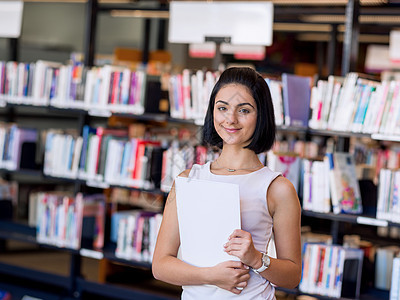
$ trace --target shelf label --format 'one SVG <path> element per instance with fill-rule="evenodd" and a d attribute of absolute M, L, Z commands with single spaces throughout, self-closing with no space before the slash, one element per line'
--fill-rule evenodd
<path fill-rule="evenodd" d="M 113 114 L 110 111 L 106 110 L 94 109 L 92 109 L 88 111 L 88 114 L 91 116 L 103 117 L 107 117 L 107 118 L 111 116 Z"/>
<path fill-rule="evenodd" d="M 357 223 L 360 224 L 376 226 L 387 227 L 388 225 L 388 221 L 384 220 L 375 219 L 373 218 L 363 217 L 359 216 L 358 218 L 357 216 Z"/>
<path fill-rule="evenodd" d="M 391 135 L 377 134 L 373 134 L 372 133 L 371 138 L 377 140 L 391 141 L 400 142 L 400 136 L 398 135 Z"/>
<path fill-rule="evenodd" d="M 86 249 L 82 248 L 81 250 L 80 248 L 80 255 L 86 257 L 90 258 L 99 259 L 97 260 L 103 259 L 104 256 L 103 253 L 98 251 Z"/>
<path fill-rule="evenodd" d="M 87 183 L 87 186 L 98 188 L 106 189 L 110 187 L 110 185 L 108 183 L 100 181 L 92 180 L 87 180 L 86 185 Z"/>

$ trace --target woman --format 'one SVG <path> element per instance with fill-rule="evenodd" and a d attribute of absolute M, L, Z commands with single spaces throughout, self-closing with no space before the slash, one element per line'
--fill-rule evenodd
<path fill-rule="evenodd" d="M 224 246 L 226 252 L 240 259 L 240 261 L 227 261 L 208 268 L 201 268 L 190 265 L 178 259 L 177 255 L 180 244 L 174 185 L 168 197 L 153 259 L 153 274 L 155 278 L 173 284 L 183 286 L 182 299 L 274 299 L 274 288 L 271 283 L 281 287 L 293 288 L 298 285 L 301 277 L 300 206 L 296 192 L 292 184 L 285 178 L 263 166 L 256 154 L 270 150 L 275 140 L 275 127 L 273 106 L 268 86 L 260 74 L 249 68 L 230 68 L 222 73 L 212 92 L 203 130 L 205 141 L 221 149 L 221 154 L 215 161 L 204 165 L 195 165 L 189 170 L 184 171 L 181 176 L 239 184 L 242 229 L 237 229 L 229 236 L 228 241 Z M 273 231 L 277 258 L 268 257 L 266 250 Z"/>

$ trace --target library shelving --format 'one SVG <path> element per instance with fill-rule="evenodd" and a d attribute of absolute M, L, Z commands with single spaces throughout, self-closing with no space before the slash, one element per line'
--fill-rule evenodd
<path fill-rule="evenodd" d="M 25 224 L 8 218 L 1 221 L 0 228 L 1 249 L 7 251 L 6 245 L 11 241 L 38 246 L 42 249 L 65 253 L 70 263 L 69 271 L 64 275 L 59 275 L 10 264 L 2 261 L 1 272 L 2 279 L 6 275 L 7 279 L 2 280 L 2 288 L 11 292 L 13 296 L 17 297 L 22 293 L 44 299 L 72 299 L 88 297 L 128 299 L 136 298 L 143 299 L 170 299 L 177 298 L 177 292 L 158 293 L 152 291 L 151 287 L 146 290 L 127 288 L 114 285 L 85 280 L 81 275 L 81 269 L 82 259 L 90 257 L 102 265 L 105 260 L 112 263 L 139 269 L 145 269 L 148 277 L 151 272 L 151 263 L 120 259 L 115 256 L 115 245 L 109 244 L 101 251 L 90 249 L 68 249 L 46 244 L 39 243 L 36 238 L 36 229 Z M 102 116 L 91 116 L 87 110 L 62 108 L 48 106 L 8 102 L 1 108 L 7 122 L 26 122 L 26 119 L 41 119 L 46 116 L 46 124 L 63 123 L 57 128 L 69 127 L 71 123 L 78 127 L 82 127 L 85 122 L 90 119 L 103 123 L 108 120 Z M 33 186 L 46 184 L 71 185 L 73 190 L 78 191 L 83 187 L 88 186 L 97 190 L 111 187 L 118 187 L 118 185 L 106 185 L 75 178 L 64 178 L 45 175 L 40 165 L 38 169 L 22 169 L 18 168 L 14 170 L 5 168 L 0 171 L 7 179 L 19 181 L 22 176 L 24 181 Z M 144 114 L 140 115 L 124 114 L 115 114 L 119 117 L 136 119 L 142 122 L 171 123 L 181 122 L 161 114 Z M 165 193 L 158 189 L 147 189 L 122 186 L 126 189 L 150 192 L 154 194 L 159 194 L 165 197 Z M 35 283 L 30 285 L 20 282 L 26 280 Z M 185 124 L 190 125 L 191 121 L 180 121 Z"/>
<path fill-rule="evenodd" d="M 0 237 L 5 240 L 14 240 L 34 244 L 46 249 L 50 249 L 58 251 L 65 251 L 72 257 L 71 262 L 71 272 L 78 272 L 70 277 L 59 277 L 47 274 L 48 273 L 34 271 L 11 266 L 5 264 L 2 269 L 6 273 L 11 276 L 16 276 L 22 272 L 24 273 L 24 278 L 37 280 L 48 285 L 60 286 L 58 282 L 73 281 L 73 292 L 62 284 L 62 287 L 67 290 L 66 293 L 79 295 L 85 293 L 94 293 L 105 296 L 110 295 L 108 291 L 113 290 L 118 288 L 86 281 L 79 276 L 79 272 L 76 269 L 80 264 L 79 260 L 83 257 L 90 257 L 99 260 L 108 260 L 108 261 L 136 268 L 150 269 L 151 264 L 117 258 L 114 253 L 115 249 L 112 245 L 100 251 L 89 249 L 72 250 L 68 249 L 64 249 L 54 246 L 38 243 L 35 237 L 35 230 L 25 225 L 9 221 L 2 221 L 0 224 Z M 369 216 L 360 216 L 344 214 L 322 213 L 303 211 L 303 216 L 312 218 L 329 220 L 333 223 L 348 223 L 377 226 L 400 226 L 395 223 L 377 219 Z M 68 183 L 77 183 L 90 186 L 90 182 L 79 179 L 60 178 L 43 175 L 41 170 L 10 170 L 4 169 L 3 171 L 11 176 L 16 175 L 21 175 L 54 180 L 55 182 Z M 359 137 L 360 134 L 347 132 L 339 133 L 334 131 L 303 128 L 287 127 L 284 126 L 277 129 L 281 133 L 289 133 L 293 132 L 312 135 L 322 135 L 348 137 Z M 159 115 L 155 118 L 151 118 L 155 115 L 144 116 L 126 115 L 125 113 L 124 117 L 136 118 L 145 121 L 149 120 L 165 122 L 169 121 L 174 122 L 180 122 L 180 119 L 171 119 L 165 116 Z M 123 289 L 120 294 L 122 300 L 125 294 L 127 299 L 137 292 L 130 289 Z M 66 109 L 70 118 L 74 111 L 78 116 L 85 115 L 89 113 L 79 110 L 70 111 Z M 35 110 L 39 110 L 48 109 L 45 107 L 29 106 L 30 110 L 35 114 Z M 159 190 L 150 190 L 150 192 L 165 195 L 165 193 Z M 331 232 L 335 240 L 339 234 L 337 230 L 336 232 Z M 186 120 L 181 120 L 185 124 L 193 124 L 193 122 Z M 96 188 L 104 188 L 109 186 L 99 185 Z M 371 135 L 362 134 L 361 137 L 371 137 Z M 18 108 L 19 106 L 11 103 L 11 107 Z M 63 109 L 55 109 L 58 114 Z M 291 293 L 300 293 L 295 290 Z M 138 295 L 143 296 L 140 292 Z"/>
<path fill-rule="evenodd" d="M 8 220 L 0 220 L 0 239 L 17 241 L 31 244 L 46 249 L 67 253 L 70 257 L 70 267 L 68 275 L 60 276 L 4 263 L 0 263 L 0 288 L 34 296 L 45 299 L 74 299 L 88 297 L 128 299 L 177 299 L 179 294 L 172 296 L 154 294 L 151 287 L 142 289 L 123 287 L 119 284 L 100 283 L 87 280 L 81 274 L 82 258 L 87 257 L 100 261 L 105 261 L 149 271 L 151 263 L 121 259 L 115 256 L 115 245 L 109 243 L 102 251 L 84 248 L 76 250 L 62 248 L 37 242 L 35 237 L 36 231 L 25 224 L 21 224 Z M 50 105 L 35 105 L 29 102 L 19 103 L 0 96 L 6 121 L 11 122 L 16 118 L 51 118 L 55 120 L 68 119 L 78 124 L 78 132 L 82 132 L 82 127 L 91 119 L 99 119 L 103 121 L 113 116 L 118 117 L 135 119 L 142 122 L 152 121 L 164 123 L 178 123 L 186 125 L 196 125 L 194 121 L 173 118 L 166 114 L 145 113 L 134 115 L 129 113 L 105 111 L 87 110 L 76 108 L 62 108 Z M 356 39 L 358 26 L 357 22 L 359 14 L 373 9 L 366 7 L 360 8 L 358 1 L 348 1 L 347 7 L 328 8 L 324 7 L 313 8 L 300 6 L 292 7 L 276 5 L 275 15 L 280 22 L 301 21 L 296 17 L 301 12 L 315 14 L 323 12 L 340 14 L 346 16 L 348 25 L 345 34 L 342 64 L 342 75 L 347 74 L 355 63 L 355 58 L 352 51 L 356 50 Z M 331 221 L 331 232 L 334 241 L 340 240 L 339 223 L 378 226 L 398 227 L 399 224 L 369 216 L 363 216 L 303 211 L 304 217 Z M 35 177 L 35 180 L 74 185 L 75 192 L 87 185 L 97 189 L 112 187 L 122 187 L 127 189 L 147 191 L 165 196 L 165 192 L 158 189 L 147 190 L 139 188 L 97 183 L 75 178 L 61 178 L 44 175 L 41 170 L 12 170 L 3 169 L 7 177 L 20 176 Z M 133 6 L 122 7 L 98 4 L 96 0 L 89 0 L 87 4 L 87 19 L 85 57 L 85 66 L 93 66 L 95 46 L 96 19 L 99 12 L 107 12 L 113 9 L 144 9 Z M 300 128 L 282 125 L 277 129 L 283 134 L 295 132 L 304 136 L 327 136 L 345 139 L 353 137 L 369 138 L 386 141 L 390 140 L 399 141 L 396 136 L 339 131 L 312 129 L 306 127 Z M 360 299 L 387 299 L 388 293 L 372 290 L 360 295 Z M 335 54 L 332 48 L 336 42 L 336 32 L 331 39 L 328 59 L 330 67 L 330 74 L 333 74 L 333 63 L 335 59 Z M 147 41 L 143 46 L 144 62 L 148 57 L 148 36 L 150 32 L 149 19 L 146 19 L 145 34 Z M 34 282 L 28 286 L 25 282 L 23 288 L 14 284 L 22 280 Z M 285 292 L 298 295 L 303 294 L 296 290 L 279 289 Z M 167 10 L 164 4 L 156 10 Z M 384 11 L 388 14 L 396 14 L 396 10 L 390 11 Z M 331 299 L 323 296 L 312 295 L 322 299 Z"/>

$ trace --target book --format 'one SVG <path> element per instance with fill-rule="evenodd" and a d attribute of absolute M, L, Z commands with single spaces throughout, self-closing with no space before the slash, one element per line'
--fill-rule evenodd
<path fill-rule="evenodd" d="M 311 78 L 291 74 L 283 73 L 282 76 L 282 81 L 283 99 L 284 105 L 285 125 L 289 126 L 298 127 L 307 127 L 308 125 L 310 105 L 311 89 Z"/>
<path fill-rule="evenodd" d="M 190 178 L 177 177 L 175 180 L 177 211 L 181 248 L 182 260 L 190 264 L 201 267 L 211 266 L 229 260 L 238 260 L 224 251 L 223 245 L 227 242 L 228 238 L 233 231 L 241 228 L 240 213 L 239 186 L 234 184 L 201 180 Z M 196 236 L 195 240 L 192 236 Z"/>
<path fill-rule="evenodd" d="M 359 214 L 362 213 L 362 205 L 359 186 L 356 174 L 354 157 L 350 153 L 338 152 L 327 153 L 330 169 L 330 189 L 332 197 L 332 205 L 334 214 L 345 213 Z"/>
<path fill-rule="evenodd" d="M 270 150 L 267 154 L 268 167 L 272 170 L 276 172 L 281 172 L 283 176 L 289 180 L 293 185 L 297 192 L 299 189 L 300 167 L 301 158 L 294 154 L 278 153 L 274 153 Z"/>
<path fill-rule="evenodd" d="M 79 247 L 93 249 L 101 249 L 104 244 L 104 231 L 105 205 L 106 199 L 104 194 L 96 194 L 84 196 L 79 192 L 76 197 L 77 205 L 77 221 L 76 225 L 78 236 Z"/>
<path fill-rule="evenodd" d="M 79 169 L 82 173 L 86 171 L 86 166 L 88 157 L 88 153 L 89 141 L 91 136 L 96 133 L 96 129 L 87 125 L 84 125 L 82 131 L 82 140 L 83 138 L 82 144 L 82 148 L 79 165 Z"/>
<path fill-rule="evenodd" d="M 379 289 L 388 290 L 391 288 L 392 270 L 394 257 L 399 254 L 400 250 L 399 246 L 387 246 L 385 247 L 380 247 L 376 249 L 375 268 L 375 287 Z"/>
<path fill-rule="evenodd" d="M 359 98 L 355 95 L 360 91 L 360 87 L 357 83 L 358 75 L 357 73 L 349 73 L 345 78 L 339 97 L 337 100 L 335 116 L 331 129 L 341 131 L 348 131 L 350 125 L 352 121 L 351 119 L 354 111 L 355 103 Z"/>
<path fill-rule="evenodd" d="M 11 300 L 12 298 L 12 294 L 9 292 L 4 290 L 0 290 L 0 300 Z"/>
<path fill-rule="evenodd" d="M 400 298 L 400 257 L 396 257 L 393 259 L 392 274 L 391 281 L 390 296 L 390 300 L 399 300 Z"/>
<path fill-rule="evenodd" d="M 301 292 L 316 294 L 336 298 L 341 298 L 358 299 L 360 291 L 362 264 L 364 254 L 362 250 L 315 243 L 306 243 L 303 245 L 302 276 L 299 288 Z"/>
<path fill-rule="evenodd" d="M 275 124 L 279 126 L 284 124 L 284 120 L 283 108 L 282 89 L 282 83 L 277 81 L 278 80 L 272 80 L 268 78 L 265 79 L 269 87 L 273 104 L 274 110 Z"/>

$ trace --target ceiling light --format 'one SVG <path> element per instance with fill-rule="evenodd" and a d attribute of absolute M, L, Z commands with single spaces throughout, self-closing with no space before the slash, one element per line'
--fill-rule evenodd
<path fill-rule="evenodd" d="M 315 23 L 329 23 L 333 24 L 335 23 L 340 24 L 344 24 L 346 20 L 346 15 L 302 15 L 299 19 L 304 22 Z M 386 15 L 359 15 L 359 22 L 365 24 L 369 23 L 390 24 L 400 24 L 400 16 L 396 15 L 392 16 Z"/>
<path fill-rule="evenodd" d="M 297 41 L 298 40 L 303 41 L 320 41 L 327 42 L 331 39 L 331 35 L 330 34 L 322 33 L 301 33 L 296 36 Z"/>
<path fill-rule="evenodd" d="M 396 15 L 397 16 L 390 16 L 384 15 L 386 16 L 380 15 L 360 15 L 359 18 L 360 23 L 370 23 L 389 24 L 400 24 L 400 16 Z"/>
<path fill-rule="evenodd" d="M 275 4 L 282 5 L 327 5 L 341 6 L 346 5 L 348 1 L 346 0 L 329 1 L 325 0 L 303 0 L 299 1 L 293 0 L 273 0 L 271 1 Z"/>
<path fill-rule="evenodd" d="M 110 14 L 114 17 L 128 17 L 145 18 L 152 19 L 150 18 L 164 19 L 168 19 L 169 17 L 169 12 L 167 11 L 156 11 L 136 10 L 111 10 Z"/>
<path fill-rule="evenodd" d="M 344 15 L 301 15 L 299 18 L 300 20 L 304 22 L 317 23 L 344 23 L 346 19 L 346 16 Z"/>
<path fill-rule="evenodd" d="M 332 31 L 332 26 L 328 24 L 309 24 L 289 23 L 274 23 L 273 26 L 273 30 L 276 31 L 295 31 L 295 32 L 299 31 L 320 32 L 328 32 Z"/>
<path fill-rule="evenodd" d="M 349 0 L 334 0 L 336 1 L 328 0 L 297 0 L 299 1 L 293 0 L 272 0 L 273 3 L 279 5 L 318 5 L 323 6 L 321 5 L 338 6 L 343 6 L 347 5 L 348 1 Z M 383 5 L 388 3 L 388 0 L 360 0 L 361 5 L 364 6 L 378 6 Z"/>
<path fill-rule="evenodd" d="M 358 42 L 361 43 L 379 43 L 388 44 L 389 42 L 389 36 L 387 35 L 368 34 L 360 34 L 358 37 Z M 344 38 L 344 35 L 338 35 L 338 41 L 343 42 Z"/>

